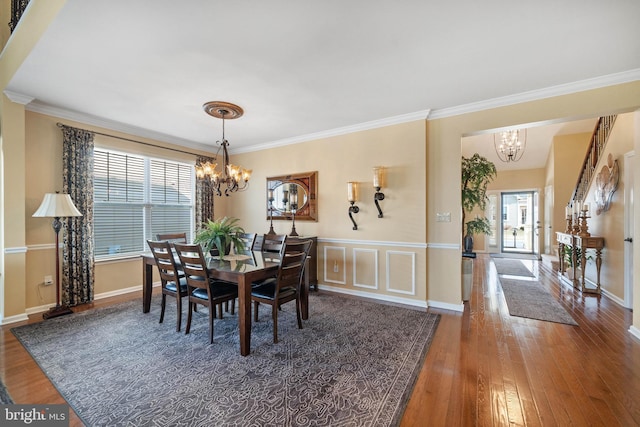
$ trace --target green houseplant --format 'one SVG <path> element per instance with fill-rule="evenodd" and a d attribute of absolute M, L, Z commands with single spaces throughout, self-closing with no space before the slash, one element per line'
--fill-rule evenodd
<path fill-rule="evenodd" d="M 472 252 L 473 248 L 473 235 L 481 233 L 487 234 L 491 234 L 491 230 L 489 220 L 485 217 L 477 217 L 469 222 L 465 222 L 467 212 L 470 212 L 477 207 L 484 211 L 486 207 L 486 203 L 488 199 L 486 194 L 488 185 L 495 177 L 497 173 L 495 165 L 484 157 L 476 153 L 472 157 L 468 158 L 462 157 L 461 195 L 462 199 L 462 220 L 463 228 L 462 232 L 464 237 L 463 246 L 466 253 Z"/>
<path fill-rule="evenodd" d="M 224 256 L 228 251 L 232 244 L 237 252 L 241 251 L 244 247 L 244 242 L 240 239 L 239 234 L 244 233 L 244 229 L 237 224 L 239 219 L 231 217 L 225 217 L 214 221 L 208 220 L 196 234 L 194 242 L 200 244 L 206 253 L 209 253 L 212 249 L 216 248 L 221 260 Z"/>

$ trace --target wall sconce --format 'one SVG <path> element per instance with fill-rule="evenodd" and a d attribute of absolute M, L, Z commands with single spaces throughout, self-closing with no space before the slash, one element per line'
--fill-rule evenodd
<path fill-rule="evenodd" d="M 373 179 L 373 186 L 376 191 L 374 195 L 374 200 L 376 207 L 378 211 L 378 218 L 383 218 L 383 213 L 379 204 L 379 201 L 384 200 L 385 196 L 384 193 L 380 192 L 383 183 L 384 173 L 384 167 L 380 166 L 375 166 L 373 169 L 374 174 Z"/>
<path fill-rule="evenodd" d="M 358 228 L 356 223 L 352 215 L 354 213 L 358 213 L 360 208 L 354 204 L 357 200 L 357 182 L 347 182 L 348 194 L 348 200 L 351 205 L 348 210 L 350 218 L 354 225 L 352 230 L 357 230 Z"/>

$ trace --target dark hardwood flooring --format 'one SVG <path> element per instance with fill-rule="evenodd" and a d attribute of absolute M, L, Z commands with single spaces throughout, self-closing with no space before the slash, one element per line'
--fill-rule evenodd
<path fill-rule="evenodd" d="M 422 426 L 497 426 L 510 425 L 543 426 L 584 426 L 588 425 L 625 426 L 640 426 L 640 343 L 628 332 L 632 313 L 605 297 L 586 295 L 560 284 L 556 273 L 546 264 L 533 262 L 542 283 L 554 295 L 579 323 L 578 327 L 510 316 L 489 256 L 480 255 L 475 261 L 473 293 L 463 313 L 430 309 L 442 317 L 401 423 L 401 427 Z M 0 327 L 0 375 L 16 403 L 64 404 L 63 399 L 10 331 L 14 324 Z M 86 310 L 140 297 L 140 292 L 102 300 L 73 310 Z M 83 426 L 72 412 L 69 426 Z M 30 317 L 29 323 L 41 321 L 40 315 Z"/>

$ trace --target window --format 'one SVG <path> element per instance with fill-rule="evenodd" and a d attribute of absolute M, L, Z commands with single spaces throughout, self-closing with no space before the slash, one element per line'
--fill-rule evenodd
<path fill-rule="evenodd" d="M 146 240 L 155 238 L 157 233 L 169 233 L 186 232 L 191 236 L 193 231 L 193 165 L 98 149 L 94 151 L 94 241 L 96 258 L 106 258 L 117 255 L 141 253 L 147 251 Z"/>

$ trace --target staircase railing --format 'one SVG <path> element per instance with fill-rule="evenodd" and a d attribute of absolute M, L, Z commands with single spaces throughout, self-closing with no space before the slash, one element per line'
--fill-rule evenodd
<path fill-rule="evenodd" d="M 18 23 L 30 0 L 11 0 L 11 19 L 9 23 L 10 31 L 13 32 L 16 27 Z"/>
<path fill-rule="evenodd" d="M 599 118 L 592 135 L 589 147 L 585 157 L 581 171 L 574 191 L 571 197 L 568 205 L 573 206 L 576 201 L 583 201 L 587 193 L 593 177 L 594 177 L 596 168 L 616 119 L 617 115 L 604 116 Z"/>

